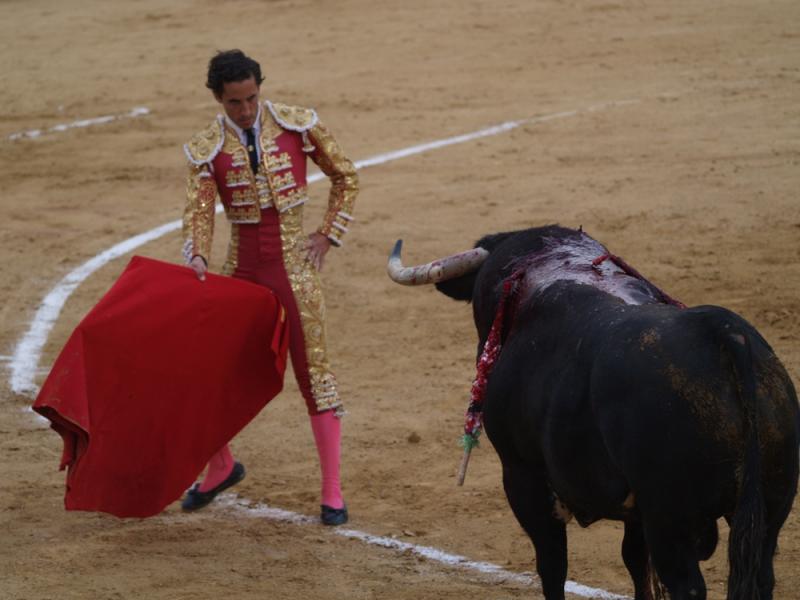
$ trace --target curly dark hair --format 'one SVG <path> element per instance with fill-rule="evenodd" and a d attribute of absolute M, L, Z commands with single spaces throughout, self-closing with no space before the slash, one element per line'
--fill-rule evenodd
<path fill-rule="evenodd" d="M 253 77 L 259 87 L 263 79 L 259 63 L 246 55 L 240 50 L 235 49 L 224 51 L 220 51 L 209 61 L 206 87 L 213 91 L 216 96 L 221 96 L 224 90 L 224 83 L 243 81 Z"/>

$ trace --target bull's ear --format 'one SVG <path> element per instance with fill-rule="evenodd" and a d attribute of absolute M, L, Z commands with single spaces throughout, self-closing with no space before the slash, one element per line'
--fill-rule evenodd
<path fill-rule="evenodd" d="M 475 243 L 475 247 L 480 247 L 486 249 L 491 253 L 496 247 L 511 237 L 520 233 L 520 231 L 510 231 L 487 235 L 483 237 Z"/>
<path fill-rule="evenodd" d="M 480 269 L 477 269 L 463 276 L 444 281 L 439 282 L 435 284 L 436 288 L 442 293 L 451 298 L 462 301 L 471 302 L 473 297 L 473 292 L 477 275 Z"/>

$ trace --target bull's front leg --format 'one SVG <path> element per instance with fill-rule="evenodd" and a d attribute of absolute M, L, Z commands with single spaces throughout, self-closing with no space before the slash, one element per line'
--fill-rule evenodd
<path fill-rule="evenodd" d="M 536 555 L 536 568 L 541 580 L 543 593 L 546 600 L 564 600 L 564 588 L 567 572 L 567 544 L 565 523 L 554 516 L 553 501 L 549 488 L 545 472 L 520 463 L 507 464 L 504 460 L 503 469 L 503 482 L 508 501 L 517 519 L 532 541 Z"/>

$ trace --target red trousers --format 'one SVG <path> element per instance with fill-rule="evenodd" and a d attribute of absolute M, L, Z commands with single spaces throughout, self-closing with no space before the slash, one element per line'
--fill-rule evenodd
<path fill-rule="evenodd" d="M 284 265 L 278 212 L 273 208 L 266 208 L 261 211 L 261 222 L 257 224 L 239 224 L 238 229 L 238 262 L 232 277 L 246 280 L 269 288 L 274 292 L 286 311 L 289 328 L 289 348 L 294 373 L 299 387 L 306 404 L 309 416 L 319 414 L 312 392 L 306 354 L 304 335 L 297 304 Z"/>

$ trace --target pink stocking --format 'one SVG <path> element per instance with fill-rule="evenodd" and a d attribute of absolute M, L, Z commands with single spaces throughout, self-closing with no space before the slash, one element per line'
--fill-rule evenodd
<path fill-rule="evenodd" d="M 344 503 L 340 486 L 340 451 L 341 423 L 334 410 L 328 410 L 319 414 L 309 416 L 319 456 L 322 476 L 322 504 L 335 509 L 344 508 Z"/>
<path fill-rule="evenodd" d="M 199 492 L 207 492 L 222 483 L 232 472 L 234 465 L 234 459 L 227 443 L 224 447 L 211 457 L 206 475 L 199 487 Z"/>

